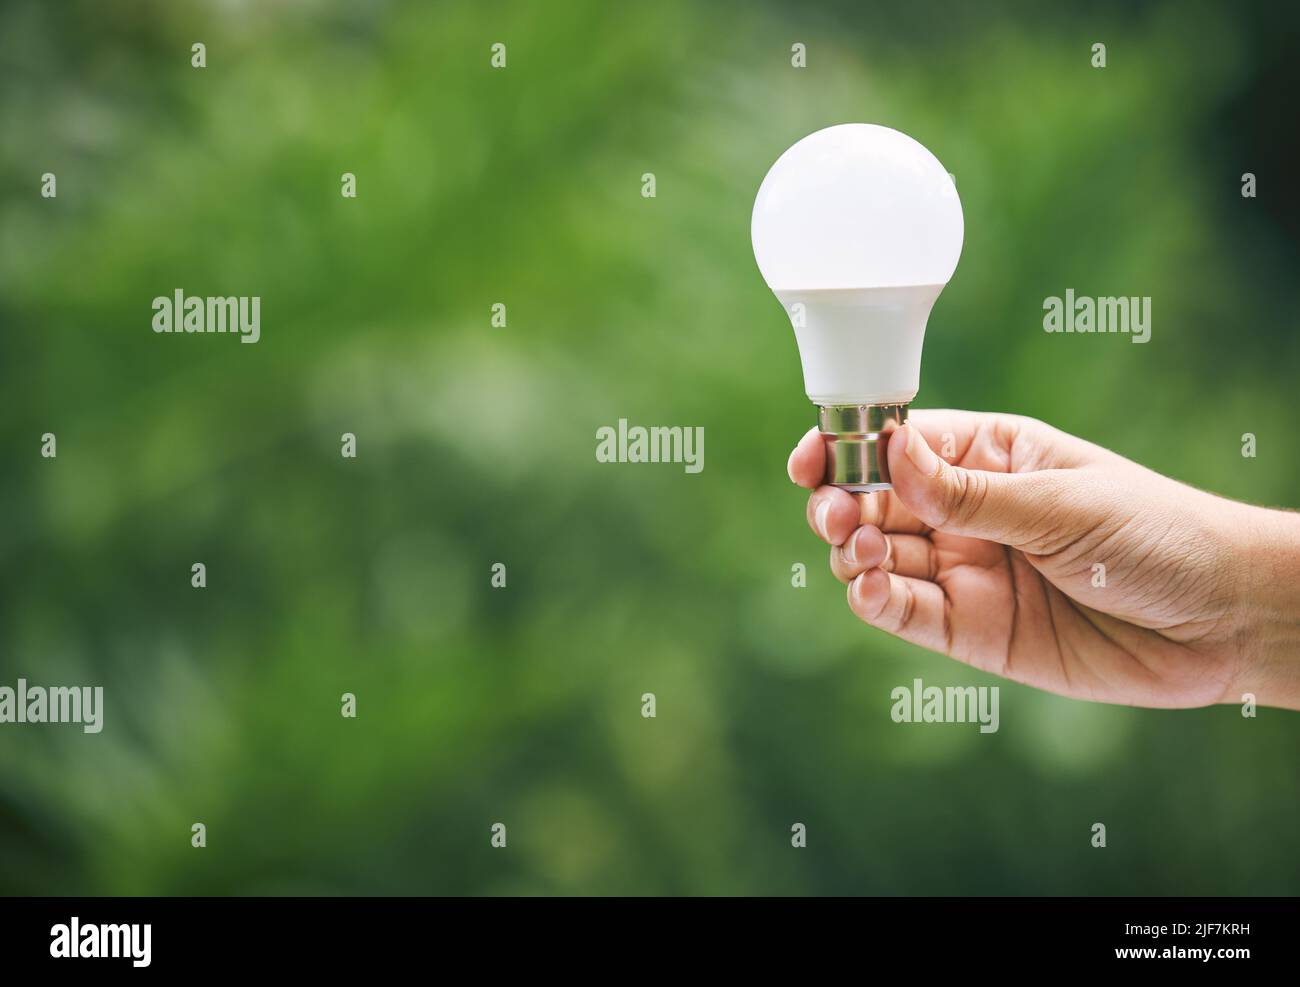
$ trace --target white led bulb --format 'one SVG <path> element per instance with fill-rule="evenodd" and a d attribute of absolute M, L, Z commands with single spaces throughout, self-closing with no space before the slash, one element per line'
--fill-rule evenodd
<path fill-rule="evenodd" d="M 760 273 L 786 309 L 796 332 L 808 397 L 819 406 L 819 424 L 827 439 L 827 480 L 855 491 L 888 488 L 887 433 L 906 419 L 907 406 L 918 392 L 923 338 L 930 311 L 954 271 L 961 251 L 964 226 L 959 198 L 949 173 L 925 147 L 898 131 L 871 124 L 846 124 L 819 130 L 791 146 L 769 170 L 758 191 L 752 215 L 752 243 Z"/>

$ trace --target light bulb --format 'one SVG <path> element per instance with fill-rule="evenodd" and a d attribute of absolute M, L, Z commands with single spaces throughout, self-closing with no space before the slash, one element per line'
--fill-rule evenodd
<path fill-rule="evenodd" d="M 845 124 L 820 130 L 795 143 L 776 160 L 759 187 L 752 215 L 752 245 L 760 272 L 791 318 L 800 352 L 807 395 L 819 408 L 819 428 L 827 440 L 827 481 L 855 492 L 889 488 L 887 454 L 888 434 L 903 421 L 918 390 L 923 339 L 931 309 L 955 269 L 961 251 L 964 226 L 960 202 L 951 175 L 923 145 L 896 130 L 871 124 Z"/>

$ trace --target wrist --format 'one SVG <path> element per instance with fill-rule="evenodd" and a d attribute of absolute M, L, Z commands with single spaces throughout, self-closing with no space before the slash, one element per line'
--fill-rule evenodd
<path fill-rule="evenodd" d="M 1228 701 L 1240 701 L 1241 694 L 1252 693 L 1259 704 L 1300 709 L 1300 514 L 1248 506 L 1241 520 L 1244 544 L 1235 597 L 1238 614 L 1235 642 L 1241 663 L 1233 695 L 1224 698 Z"/>

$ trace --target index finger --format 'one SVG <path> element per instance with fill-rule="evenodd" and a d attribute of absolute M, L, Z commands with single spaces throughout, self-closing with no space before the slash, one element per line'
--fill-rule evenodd
<path fill-rule="evenodd" d="M 803 488 L 814 489 L 822 484 L 825 472 L 825 443 L 819 430 L 814 426 L 802 437 L 789 457 L 787 471 L 792 481 Z"/>
<path fill-rule="evenodd" d="M 916 409 L 908 412 L 908 423 L 918 430 L 932 450 L 948 462 L 965 468 L 997 472 L 1026 472 L 1042 469 L 1080 466 L 1097 458 L 1099 450 L 1091 444 L 1031 418 L 1009 414 L 976 412 L 948 409 Z"/>

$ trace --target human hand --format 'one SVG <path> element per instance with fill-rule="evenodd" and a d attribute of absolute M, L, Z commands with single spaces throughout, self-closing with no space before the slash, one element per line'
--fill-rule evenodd
<path fill-rule="evenodd" d="M 788 460 L 791 480 L 811 490 L 806 514 L 814 532 L 831 545 L 830 568 L 848 587 L 849 605 L 862 620 L 891 634 L 1016 681 L 1074 698 L 1153 707 L 1194 707 L 1255 695 L 1259 703 L 1300 709 L 1300 516 L 1236 503 L 1184 485 L 1029 417 L 922 409 L 891 436 L 887 450 L 893 489 L 861 495 L 823 484 L 826 447 L 816 428 L 803 437 Z"/>

